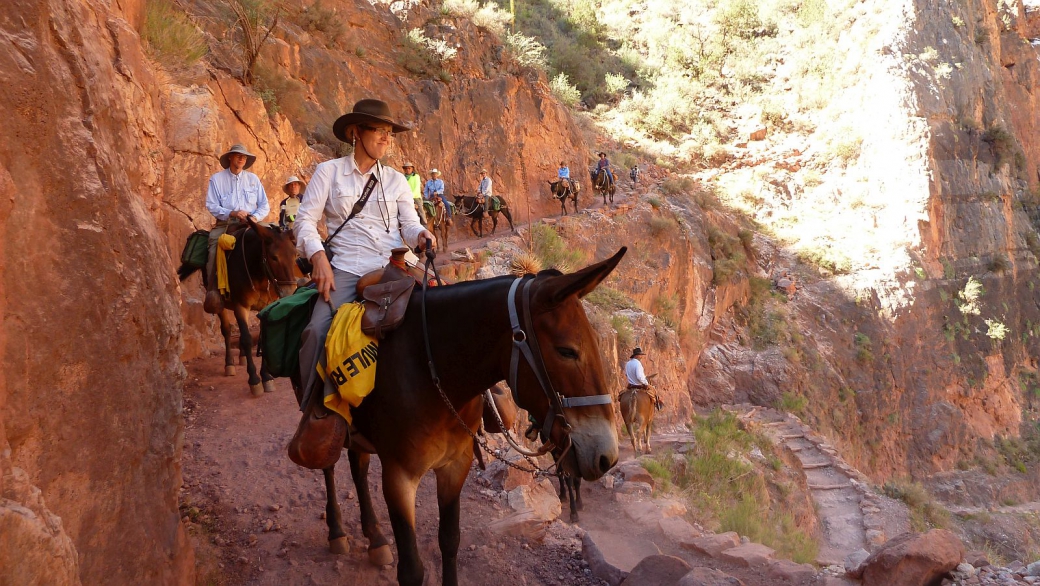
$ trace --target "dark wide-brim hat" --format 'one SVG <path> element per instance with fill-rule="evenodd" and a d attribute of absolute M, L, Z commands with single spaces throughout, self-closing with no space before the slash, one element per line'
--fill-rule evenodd
<path fill-rule="evenodd" d="M 409 127 L 398 123 L 393 120 L 391 111 L 387 103 L 376 99 L 362 99 L 355 103 L 351 112 L 340 116 L 333 125 L 333 133 L 340 140 L 344 142 L 351 142 L 345 134 L 347 126 L 367 122 L 389 123 L 392 127 L 391 133 L 395 134 L 409 130 Z"/>
<path fill-rule="evenodd" d="M 639 347 L 637 347 L 633 350 L 632 354 L 632 357 L 640 356 L 644 356 L 645 354 L 643 350 Z"/>
<path fill-rule="evenodd" d="M 221 155 L 219 159 L 221 166 L 225 169 L 229 168 L 230 164 L 229 158 L 231 154 L 241 154 L 246 156 L 247 160 L 244 168 L 249 169 L 254 163 L 257 156 L 251 153 L 241 144 L 233 144 L 228 151 Z"/>

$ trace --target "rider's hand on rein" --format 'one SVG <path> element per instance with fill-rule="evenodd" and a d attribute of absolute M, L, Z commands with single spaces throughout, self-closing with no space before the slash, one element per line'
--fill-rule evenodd
<path fill-rule="evenodd" d="M 310 259 L 313 267 L 311 275 L 319 293 L 327 303 L 331 303 L 330 295 L 330 291 L 336 289 L 334 281 L 334 276 L 331 265 L 326 256 L 324 249 L 315 253 Z"/>

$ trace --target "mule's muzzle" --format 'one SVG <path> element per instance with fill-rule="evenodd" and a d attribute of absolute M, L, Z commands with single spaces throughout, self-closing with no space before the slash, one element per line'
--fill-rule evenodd
<path fill-rule="evenodd" d="M 600 420 L 585 421 L 575 424 L 569 436 L 572 443 L 572 450 L 578 473 L 582 479 L 589 481 L 598 480 L 617 464 L 619 454 L 618 441 L 615 429 L 611 422 L 604 419 Z"/>

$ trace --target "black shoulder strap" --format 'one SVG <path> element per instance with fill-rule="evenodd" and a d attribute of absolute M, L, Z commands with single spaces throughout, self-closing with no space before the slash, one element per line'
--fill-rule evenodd
<path fill-rule="evenodd" d="M 355 202 L 349 215 L 341 225 L 334 233 L 325 240 L 325 243 L 329 243 L 347 224 L 352 219 L 361 212 L 371 195 L 377 182 L 376 174 L 373 172 L 370 176 L 363 190 L 361 197 Z"/>

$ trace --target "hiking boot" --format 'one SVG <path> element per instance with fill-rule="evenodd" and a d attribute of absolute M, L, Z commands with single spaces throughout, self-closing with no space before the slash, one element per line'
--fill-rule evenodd
<path fill-rule="evenodd" d="M 223 301 L 218 291 L 214 290 L 208 290 L 204 302 L 203 308 L 206 313 L 215 314 L 219 313 L 223 307 Z"/>

